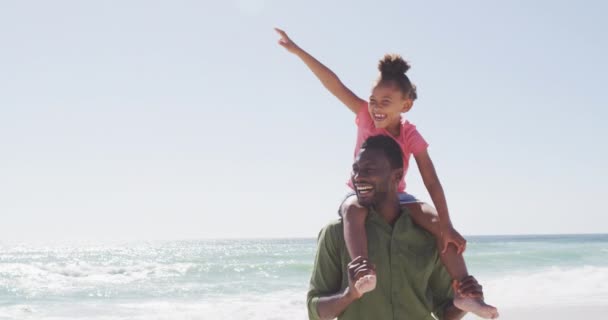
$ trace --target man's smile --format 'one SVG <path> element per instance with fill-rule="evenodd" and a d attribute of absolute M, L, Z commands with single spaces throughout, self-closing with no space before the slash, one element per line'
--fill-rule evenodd
<path fill-rule="evenodd" d="M 355 186 L 356 191 L 361 195 L 365 195 L 373 191 L 374 187 L 370 184 L 364 183 L 356 183 Z"/>

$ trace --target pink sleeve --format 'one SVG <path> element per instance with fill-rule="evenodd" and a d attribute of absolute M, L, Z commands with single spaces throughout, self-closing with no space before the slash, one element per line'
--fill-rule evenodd
<path fill-rule="evenodd" d="M 371 126 L 373 126 L 373 122 L 370 115 L 369 116 L 368 108 L 368 104 L 366 101 L 361 107 L 356 116 L 355 122 L 357 126 L 357 127 L 361 127 L 368 128 Z"/>
<path fill-rule="evenodd" d="M 414 155 L 418 153 L 427 149 L 429 145 L 419 132 L 414 125 L 408 123 L 408 128 L 404 131 L 405 144 L 406 148 Z"/>

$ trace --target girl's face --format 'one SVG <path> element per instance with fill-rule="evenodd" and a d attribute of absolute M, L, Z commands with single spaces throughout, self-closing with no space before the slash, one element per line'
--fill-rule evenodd
<path fill-rule="evenodd" d="M 399 127 L 401 118 L 400 117 L 401 113 L 408 112 L 412 105 L 412 99 L 405 99 L 403 94 L 394 84 L 388 83 L 381 83 L 373 87 L 368 106 L 368 110 L 376 128 L 392 129 L 391 128 Z"/>

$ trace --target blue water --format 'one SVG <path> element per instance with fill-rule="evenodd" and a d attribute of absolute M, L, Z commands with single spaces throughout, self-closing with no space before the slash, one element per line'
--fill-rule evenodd
<path fill-rule="evenodd" d="M 120 243 L 81 243 L 46 245 L 20 244 L 0 244 L 0 319 L 302 319 L 306 319 L 304 301 L 315 250 L 315 239 L 276 239 L 272 240 L 218 240 Z M 500 306 L 527 305 L 608 305 L 608 235 L 556 235 L 552 236 L 499 236 L 469 237 L 466 258 L 469 269 L 484 285 L 487 300 Z"/>

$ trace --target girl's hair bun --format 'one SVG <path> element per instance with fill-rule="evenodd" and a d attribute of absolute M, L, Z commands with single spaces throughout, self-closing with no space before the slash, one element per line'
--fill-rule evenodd
<path fill-rule="evenodd" d="M 383 77 L 384 75 L 388 76 L 396 76 L 405 74 L 410 68 L 410 66 L 400 55 L 396 54 L 387 54 L 379 61 L 378 68 Z"/>

